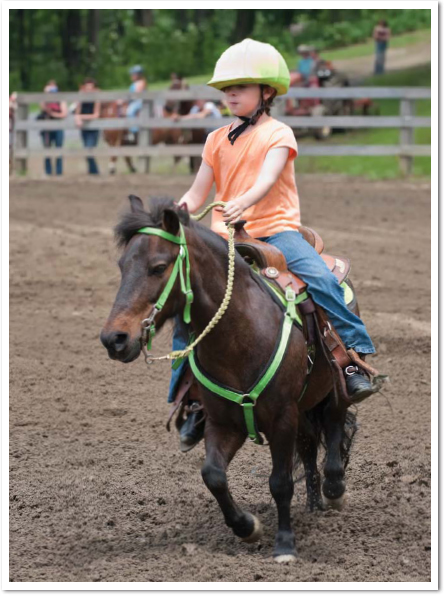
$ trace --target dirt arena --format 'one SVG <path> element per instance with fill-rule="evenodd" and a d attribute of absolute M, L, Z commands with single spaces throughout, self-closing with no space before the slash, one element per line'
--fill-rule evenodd
<path fill-rule="evenodd" d="M 231 488 L 239 503 L 260 517 L 266 530 L 261 541 L 252 545 L 241 544 L 225 525 L 220 510 L 201 480 L 200 469 L 204 454 L 203 443 L 186 455 L 179 452 L 176 433 L 165 431 L 169 372 L 167 363 L 147 368 L 141 358 L 129 366 L 110 361 L 98 337 L 120 283 L 112 230 L 129 194 L 167 194 L 179 199 L 192 180 L 185 176 L 133 176 L 47 180 L 20 179 L 11 181 L 10 290 L 10 581 L 108 582 L 213 581 L 266 581 L 429 582 L 430 578 L 430 187 L 427 181 L 369 181 L 333 176 L 299 176 L 304 223 L 320 231 L 329 252 L 352 257 L 352 278 L 359 295 L 362 314 L 380 353 L 371 361 L 392 379 L 384 394 L 375 396 L 359 407 L 358 418 L 360 425 L 347 474 L 348 504 L 344 512 L 306 513 L 304 483 L 297 484 L 292 509 L 299 558 L 294 565 L 278 565 L 271 559 L 277 516 L 268 488 L 270 457 L 267 448 L 246 444 L 228 469 Z M 154 341 L 157 354 L 170 349 L 170 327 Z"/>

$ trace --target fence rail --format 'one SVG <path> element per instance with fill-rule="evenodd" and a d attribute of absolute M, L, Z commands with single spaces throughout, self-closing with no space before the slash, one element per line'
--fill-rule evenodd
<path fill-rule="evenodd" d="M 100 157 L 123 156 L 142 158 L 145 172 L 149 172 L 149 158 L 159 156 L 200 157 L 204 146 L 195 144 L 181 145 L 151 145 L 152 129 L 208 129 L 220 127 L 231 122 L 232 118 L 207 118 L 175 122 L 171 118 L 154 118 L 154 104 L 171 100 L 181 101 L 201 99 L 216 100 L 221 98 L 221 92 L 208 87 L 203 86 L 188 90 L 170 91 L 148 91 L 137 93 L 121 91 L 73 92 L 61 92 L 57 94 L 57 101 L 77 102 L 108 101 L 139 99 L 143 101 L 141 113 L 137 118 L 108 118 L 85 122 L 83 128 L 93 130 L 119 130 L 137 127 L 140 131 L 137 146 L 105 147 L 74 149 L 69 147 L 32 149 L 28 146 L 28 133 L 32 131 L 67 130 L 77 128 L 73 116 L 62 120 L 37 120 L 29 118 L 29 105 L 41 102 L 54 102 L 55 96 L 50 93 L 35 93 L 19 94 L 17 100 L 18 104 L 14 153 L 16 168 L 26 171 L 28 158 L 33 155 L 78 157 L 95 156 Z M 287 95 L 276 100 L 278 112 L 286 98 L 301 99 L 305 98 L 336 99 L 400 99 L 400 114 L 396 116 L 291 116 L 279 115 L 279 119 L 294 129 L 321 129 L 325 127 L 337 129 L 400 128 L 400 145 L 352 145 L 334 144 L 300 145 L 300 155 L 313 156 L 399 156 L 403 170 L 407 173 L 411 172 L 414 156 L 431 156 L 430 145 L 414 145 L 414 129 L 431 127 L 431 118 L 415 116 L 415 100 L 431 99 L 431 90 L 427 88 L 342 87 L 338 88 L 291 88 Z"/>

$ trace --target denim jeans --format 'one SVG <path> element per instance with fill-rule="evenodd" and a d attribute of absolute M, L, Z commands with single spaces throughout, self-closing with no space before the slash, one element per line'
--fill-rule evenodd
<path fill-rule="evenodd" d="M 95 130 L 82 130 L 81 133 L 83 143 L 85 147 L 94 147 L 97 145 L 99 136 L 99 131 Z M 99 174 L 99 172 L 95 158 L 91 157 L 87 157 L 88 169 L 88 174 Z"/>
<path fill-rule="evenodd" d="M 283 254 L 287 262 L 288 269 L 300 277 L 307 285 L 307 289 L 313 300 L 323 308 L 329 316 L 336 330 L 347 348 L 353 348 L 357 353 L 368 354 L 374 353 L 375 349 L 363 323 L 360 318 L 349 310 L 345 302 L 343 289 L 340 285 L 335 275 L 330 271 L 322 258 L 298 231 L 285 231 L 269 237 L 263 237 L 258 239 L 276 246 Z M 185 348 L 187 344 L 187 334 L 184 330 L 184 326 L 175 324 L 173 338 L 173 350 L 180 350 Z M 169 402 L 173 401 L 177 385 L 187 363 L 183 360 L 177 370 L 173 369 L 168 398 Z"/>
<path fill-rule="evenodd" d="M 374 74 L 383 74 L 385 69 L 385 60 L 386 50 L 388 45 L 387 41 L 376 41 L 375 46 L 376 53 L 375 58 Z"/>
<path fill-rule="evenodd" d="M 51 147 L 53 144 L 57 147 L 62 147 L 64 139 L 64 130 L 53 130 L 51 131 L 43 131 L 41 134 L 44 147 Z M 52 159 L 48 157 L 44 159 L 45 173 L 48 175 L 52 175 Z M 61 157 L 57 157 L 55 161 L 55 170 L 57 175 L 62 175 L 63 170 L 62 159 Z"/>

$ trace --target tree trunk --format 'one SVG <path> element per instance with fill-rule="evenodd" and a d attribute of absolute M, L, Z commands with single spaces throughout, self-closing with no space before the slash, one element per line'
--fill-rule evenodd
<path fill-rule="evenodd" d="M 236 22 L 235 27 L 231 36 L 232 43 L 238 42 L 244 39 L 249 36 L 252 32 L 254 28 L 256 15 L 256 9 L 238 9 L 236 15 Z"/>
<path fill-rule="evenodd" d="M 18 47 L 18 60 L 20 81 L 22 90 L 29 90 L 29 80 L 27 64 L 26 30 L 25 17 L 25 9 L 20 9 L 16 10 L 18 22 L 18 36 L 19 40 Z"/>
<path fill-rule="evenodd" d="M 88 20 L 87 24 L 88 40 L 89 45 L 97 49 L 98 45 L 99 32 L 100 28 L 100 15 L 101 11 L 96 9 L 88 9 Z"/>
<path fill-rule="evenodd" d="M 152 9 L 136 9 L 134 12 L 135 24 L 139 26 L 148 27 L 152 26 L 154 23 L 154 17 Z"/>
<path fill-rule="evenodd" d="M 101 11 L 96 9 L 89 9 L 87 15 L 87 25 L 88 47 L 87 52 L 90 74 L 95 76 L 97 71 L 97 54 L 99 43 L 100 19 Z"/>
<path fill-rule="evenodd" d="M 58 12 L 61 18 L 62 40 L 62 53 L 64 62 L 67 72 L 67 84 L 73 88 L 76 84 L 77 78 L 82 69 L 80 68 L 83 62 L 79 47 L 79 40 L 82 34 L 81 17 L 80 10 L 72 9 L 63 9 Z"/>
<path fill-rule="evenodd" d="M 199 26 L 202 24 L 207 24 L 208 22 L 211 18 L 212 14 L 215 11 L 212 9 L 195 9 L 194 12 L 194 19 L 193 19 L 197 26 Z"/>
<path fill-rule="evenodd" d="M 181 30 L 182 31 L 186 31 L 188 24 L 188 17 L 187 10 L 185 9 L 175 9 L 175 12 L 178 26 Z"/>

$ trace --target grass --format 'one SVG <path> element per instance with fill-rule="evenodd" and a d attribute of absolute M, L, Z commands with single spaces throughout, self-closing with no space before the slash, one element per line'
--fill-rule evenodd
<path fill-rule="evenodd" d="M 393 156 L 375 157 L 371 156 L 323 157 L 302 157 L 298 158 L 295 164 L 297 173 L 340 173 L 355 176 L 363 176 L 371 179 L 394 178 L 402 176 L 399 164 L 399 157 Z M 377 129 L 357 130 L 335 135 L 323 143 L 328 144 L 385 145 L 395 145 L 399 143 L 399 129 L 394 128 L 384 129 Z M 430 64 L 426 67 L 409 69 L 366 79 L 363 86 L 430 86 Z M 416 157 L 413 161 L 413 176 L 420 177 L 430 177 L 431 171 L 431 159 L 427 157 Z M 399 100 L 375 100 L 381 116 L 399 115 Z M 415 144 L 431 144 L 431 128 L 415 129 Z M 429 117 L 431 113 L 431 100 L 421 100 L 416 102 L 416 115 Z M 301 139 L 299 144 L 303 153 L 303 144 L 313 144 L 313 139 Z"/>

